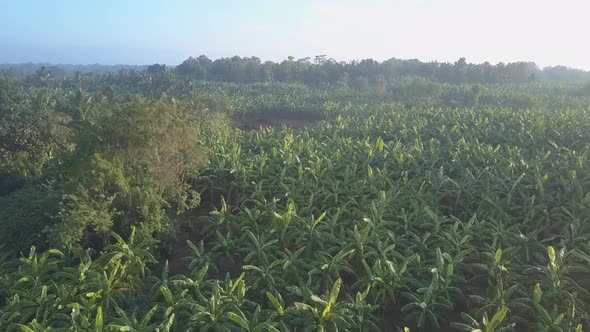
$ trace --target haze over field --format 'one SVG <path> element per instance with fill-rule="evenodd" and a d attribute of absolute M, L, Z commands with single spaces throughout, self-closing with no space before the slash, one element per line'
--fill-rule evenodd
<path fill-rule="evenodd" d="M 184 0 L 166 1 L 144 0 L 87 2 L 62 0 L 54 1 L 2 1 L 0 16 L 0 63 L 46 62 L 57 63 L 147 64 L 156 63 L 178 64 L 191 55 L 206 54 L 213 58 L 237 55 L 258 57 L 276 61 L 291 56 L 298 58 L 323 54 L 341 60 L 368 58 L 383 60 L 393 57 L 452 62 L 464 56 L 471 62 L 493 62 L 533 61 L 542 66 L 562 65 L 590 70 L 590 47 L 585 44 L 586 25 L 590 4 L 584 0 L 546 1 L 521 0 L 477 1 L 458 0 L 442 1 L 386 1 L 374 0 L 362 1 L 308 0 L 293 2 L 264 0 L 258 1 L 194 1 Z"/>

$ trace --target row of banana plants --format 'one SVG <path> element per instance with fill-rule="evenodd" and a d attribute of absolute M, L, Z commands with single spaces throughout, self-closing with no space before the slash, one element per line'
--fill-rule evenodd
<path fill-rule="evenodd" d="M 157 264 L 149 245 L 113 234 L 113 242 L 99 254 L 81 250 L 65 253 L 55 250 L 38 253 L 34 248 L 17 261 L 8 253 L 0 262 L 0 331 L 433 331 L 580 331 L 589 324 L 590 278 L 590 122 L 589 111 L 515 111 L 511 109 L 448 110 L 410 109 L 391 105 L 369 108 L 332 102 L 328 120 L 308 128 L 209 132 L 204 144 L 210 147 L 209 163 L 195 185 L 212 212 L 189 220 L 196 232 L 187 243 L 190 253 L 185 260 L 185 273 L 171 275 L 166 263 Z"/>
<path fill-rule="evenodd" d="M 337 279 L 326 294 L 314 295 L 309 288 L 293 286 L 290 295 L 300 300 L 287 305 L 280 293 L 267 291 L 263 300 L 251 298 L 252 278 L 245 272 L 233 279 L 228 273 L 221 277 L 216 269 L 212 276 L 211 266 L 216 266 L 204 258 L 203 247 L 188 243 L 193 252 L 186 265 L 192 269 L 183 275 L 170 276 L 166 262 L 159 277 L 151 275 L 145 266 L 157 262 L 144 244 L 134 242 L 133 237 L 127 242 L 113 232 L 116 243 L 107 247 L 95 260 L 88 251 L 81 250 L 66 254 L 54 249 L 39 254 L 34 247 L 17 262 L 6 254 L 0 262 L 0 298 L 5 302 L 0 309 L 0 330 L 5 331 L 248 331 L 287 331 L 296 330 L 321 331 L 334 330 L 343 326 L 355 330 L 378 330 L 371 306 L 366 300 L 368 292 L 358 293 L 354 298 L 340 300 L 342 279 Z M 257 269 L 244 266 L 245 271 Z"/>
<path fill-rule="evenodd" d="M 202 180 L 202 192 L 218 209 L 198 221 L 204 257 L 217 269 L 237 276 L 244 269 L 251 278 L 251 297 L 263 300 L 265 292 L 273 292 L 294 303 L 293 286 L 308 288 L 314 294 L 327 293 L 338 280 L 342 280 L 343 300 L 364 293 L 380 329 L 389 330 L 406 326 L 420 330 L 444 329 L 487 330 L 537 330 L 576 331 L 588 323 L 590 243 L 589 239 L 590 183 L 588 111 L 517 111 L 506 109 L 470 110 L 406 110 L 394 107 L 372 110 L 335 107 L 335 120 L 295 132 L 287 128 L 234 133 L 217 137 L 211 163 Z"/>

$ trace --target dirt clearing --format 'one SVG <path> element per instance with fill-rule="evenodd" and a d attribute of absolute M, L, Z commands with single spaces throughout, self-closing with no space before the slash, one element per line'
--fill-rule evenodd
<path fill-rule="evenodd" d="M 256 130 L 261 128 L 270 127 L 275 128 L 285 126 L 296 129 L 306 127 L 324 119 L 324 114 L 319 112 L 315 113 L 309 112 L 261 112 L 263 113 L 249 114 L 235 120 L 237 127 L 243 130 Z"/>

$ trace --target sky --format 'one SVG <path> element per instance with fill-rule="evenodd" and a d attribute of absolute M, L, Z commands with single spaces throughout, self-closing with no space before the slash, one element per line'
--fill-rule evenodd
<path fill-rule="evenodd" d="M 206 55 L 212 58 L 232 56 L 256 56 L 264 60 L 280 61 L 290 56 L 297 58 L 325 55 L 340 61 L 369 58 L 380 60 L 392 58 L 453 62 L 462 57 L 473 63 L 492 62 L 534 61 L 542 67 L 560 65 L 590 70 L 590 0 L 320 0 L 211 0 L 0 0 L 0 63 L 44 62 L 82 64 L 150 64 L 154 63 L 177 64 L 190 56 Z"/>

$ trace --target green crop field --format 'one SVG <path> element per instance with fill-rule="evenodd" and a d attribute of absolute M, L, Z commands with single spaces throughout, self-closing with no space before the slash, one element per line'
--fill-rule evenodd
<path fill-rule="evenodd" d="M 590 323 L 590 89 L 578 80 L 555 81 L 547 78 L 525 81 L 509 78 L 488 83 L 462 78 L 457 81 L 412 75 L 348 78 L 311 75 L 324 68 L 317 64 L 301 69 L 302 79 L 273 80 L 218 77 L 197 77 L 157 65 L 138 72 L 92 73 L 52 77 L 44 67 L 27 76 L 5 71 L 0 79 L 0 331 L 338 331 L 583 331 Z"/>

